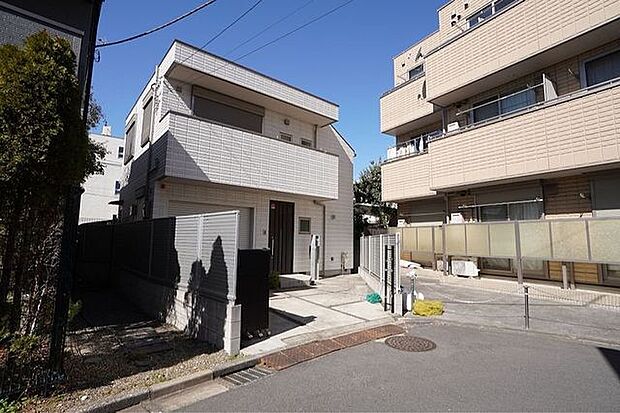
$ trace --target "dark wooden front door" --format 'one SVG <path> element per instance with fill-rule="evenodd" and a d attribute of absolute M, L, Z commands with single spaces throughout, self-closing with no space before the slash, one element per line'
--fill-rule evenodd
<path fill-rule="evenodd" d="M 294 233 L 294 203 L 275 201 L 270 201 L 269 228 L 269 244 L 272 254 L 272 271 L 276 271 L 282 274 L 289 274 L 293 272 Z"/>

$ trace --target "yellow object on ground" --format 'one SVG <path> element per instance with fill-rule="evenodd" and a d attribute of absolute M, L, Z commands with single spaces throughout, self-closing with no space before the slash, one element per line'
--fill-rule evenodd
<path fill-rule="evenodd" d="M 413 310 L 413 314 L 421 316 L 430 316 L 439 315 L 443 314 L 444 306 L 442 302 L 437 300 L 416 300 L 414 304 Z"/>

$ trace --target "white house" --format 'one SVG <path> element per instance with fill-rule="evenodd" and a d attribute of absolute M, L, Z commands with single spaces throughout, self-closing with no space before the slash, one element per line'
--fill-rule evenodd
<path fill-rule="evenodd" d="M 101 134 L 90 133 L 90 139 L 95 142 L 103 144 L 107 150 L 107 154 L 102 161 L 104 169 L 104 173 L 90 176 L 83 185 L 84 191 L 81 200 L 79 222 L 84 223 L 88 222 L 110 220 L 118 214 L 118 206 L 109 204 L 113 201 L 118 201 L 120 190 L 120 181 L 122 170 L 122 162 L 124 154 L 124 142 L 122 138 L 111 136 L 111 130 L 109 126 L 104 126 Z"/>
<path fill-rule="evenodd" d="M 120 219 L 124 221 L 230 210 L 240 210 L 240 248 L 271 248 L 273 253 L 273 270 L 283 274 L 309 271 L 309 245 L 311 234 L 321 234 L 322 244 L 321 270 L 325 273 L 340 273 L 353 267 L 353 203 L 352 180 L 354 151 L 334 127 L 339 115 L 338 105 L 282 82 L 179 41 L 174 41 L 137 100 L 126 119 L 124 164 L 122 181 Z"/>

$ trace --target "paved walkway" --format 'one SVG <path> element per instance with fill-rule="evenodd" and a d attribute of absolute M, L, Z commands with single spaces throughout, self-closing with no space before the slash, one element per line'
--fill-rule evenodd
<path fill-rule="evenodd" d="M 358 275 L 341 275 L 320 280 L 317 286 L 295 290 L 281 291 L 273 293 L 270 299 L 270 328 L 272 335 L 267 339 L 256 342 L 251 342 L 242 348 L 242 353 L 248 355 L 255 355 L 274 351 L 306 342 L 327 338 L 366 327 L 383 324 L 393 321 L 393 317 L 384 312 L 380 304 L 371 304 L 365 301 L 366 294 L 371 291 Z"/>
<path fill-rule="evenodd" d="M 445 314 L 433 320 L 515 329 L 524 329 L 524 321 L 525 309 L 523 292 L 517 292 L 517 283 L 506 282 L 505 291 L 491 291 L 474 287 L 471 280 L 452 277 L 449 283 L 443 282 L 442 276 L 421 275 L 417 277 L 416 288 L 427 299 L 438 299 L 445 303 Z M 530 330 L 576 338 L 620 345 L 620 310 L 612 308 L 593 307 L 552 296 L 543 292 L 529 299 Z M 408 318 L 423 322 L 429 319 L 408 315 Z M 530 288 L 537 292 L 535 286 Z M 535 298 L 544 297 L 549 299 Z"/>

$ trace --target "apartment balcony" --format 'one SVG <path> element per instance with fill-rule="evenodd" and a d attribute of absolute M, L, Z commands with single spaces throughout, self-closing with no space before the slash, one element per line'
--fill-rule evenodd
<path fill-rule="evenodd" d="M 165 132 L 161 139 L 166 139 L 165 176 L 228 185 L 307 196 L 318 199 L 338 199 L 338 157 L 315 149 L 297 145 L 248 131 L 209 121 L 189 115 L 170 112 L 161 120 L 160 129 Z"/>
<path fill-rule="evenodd" d="M 401 134 L 416 127 L 416 123 L 421 124 L 422 119 L 434 113 L 434 105 L 426 101 L 426 80 L 425 75 L 402 84 L 387 92 L 380 98 L 380 108 L 381 132 L 393 135 Z M 440 119 L 439 113 L 436 118 Z"/>
<path fill-rule="evenodd" d="M 615 114 L 620 113 L 620 81 L 616 80 L 605 84 L 531 106 L 448 134 L 430 141 L 427 153 L 405 156 L 387 162 L 382 166 L 383 178 L 383 197 L 385 201 L 396 201 L 429 196 L 436 191 L 458 190 L 467 187 L 514 181 L 565 173 L 572 170 L 586 170 L 603 169 L 612 165 L 620 165 L 620 118 Z"/>
<path fill-rule="evenodd" d="M 530 73 L 614 40 L 620 31 L 620 0 L 517 0 L 510 6 L 441 45 L 428 53 L 425 60 L 428 100 L 438 105 L 445 106 L 467 98 L 482 90 L 488 90 L 506 83 L 524 73 Z"/>
<path fill-rule="evenodd" d="M 229 96 L 231 96 L 278 113 L 286 114 L 296 119 L 322 127 L 337 121 L 339 116 L 339 109 L 338 105 L 280 81 L 233 62 L 214 55 L 177 40 L 174 42 L 159 66 L 160 75 Z"/>

